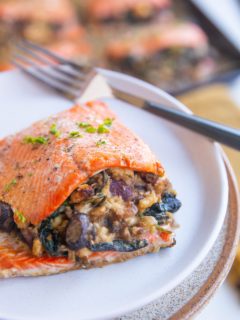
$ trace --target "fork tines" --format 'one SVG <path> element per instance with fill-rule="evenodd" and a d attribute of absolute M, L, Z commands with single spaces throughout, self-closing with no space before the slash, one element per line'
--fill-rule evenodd
<path fill-rule="evenodd" d="M 93 74 L 93 69 L 87 66 L 84 66 L 71 61 L 64 58 L 47 49 L 26 40 L 23 40 L 15 44 L 16 50 L 12 58 L 12 64 L 34 78 L 42 82 L 71 100 L 79 97 L 86 86 L 86 82 L 92 78 Z"/>

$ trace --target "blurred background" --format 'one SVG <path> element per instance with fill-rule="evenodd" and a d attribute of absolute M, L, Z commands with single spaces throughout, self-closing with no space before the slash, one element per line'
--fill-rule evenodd
<path fill-rule="evenodd" d="M 21 37 L 45 46 L 68 58 L 72 58 L 82 63 L 91 63 L 98 66 L 122 71 L 131 74 L 148 81 L 172 93 L 177 94 L 187 90 L 194 85 L 200 82 L 209 80 L 228 71 L 236 69 L 239 63 L 238 58 L 233 46 L 229 45 L 226 38 L 224 44 L 221 37 L 217 32 L 213 32 L 211 25 L 202 19 L 201 13 L 191 1 L 177 0 L 72 0 L 0 0 L 0 43 L 1 47 L 0 60 L 0 70 L 6 70 L 10 68 L 11 44 L 16 38 Z"/>
<path fill-rule="evenodd" d="M 40 44 L 67 58 L 80 62 L 124 72 L 152 83 L 176 96 L 197 114 L 235 127 L 240 129 L 240 0 L 102 0 L 0 0 L 0 72 L 14 69 L 11 65 L 12 43 L 20 37 Z M 229 278 L 209 305 L 198 318 L 201 319 L 225 319 L 227 313 L 230 320 L 240 319 L 240 267 L 240 248 Z M 224 148 L 230 159 L 240 184 L 240 154 L 232 150 Z M 225 314 L 219 313 L 219 303 L 225 304 Z"/>

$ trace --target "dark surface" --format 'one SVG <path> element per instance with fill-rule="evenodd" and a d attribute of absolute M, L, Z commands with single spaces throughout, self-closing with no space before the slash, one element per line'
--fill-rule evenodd
<path fill-rule="evenodd" d="M 225 59 L 229 62 L 229 67 L 225 70 L 221 72 L 214 74 L 208 79 L 198 82 L 194 82 L 190 85 L 185 86 L 179 90 L 170 90 L 169 93 L 175 96 L 188 92 L 194 89 L 208 85 L 214 83 L 229 83 L 239 75 L 240 75 L 240 52 L 224 33 L 219 30 L 219 29 L 211 19 L 211 18 L 205 15 L 197 5 L 193 1 L 189 0 L 183 4 L 187 6 L 190 14 L 195 18 L 197 22 L 202 28 L 206 33 L 209 39 L 212 46 L 225 55 Z"/>

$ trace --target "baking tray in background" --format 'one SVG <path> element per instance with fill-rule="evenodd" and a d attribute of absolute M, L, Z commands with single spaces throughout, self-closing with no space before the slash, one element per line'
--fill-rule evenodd
<path fill-rule="evenodd" d="M 205 0 L 189 0 L 183 5 L 187 5 L 190 13 L 193 15 L 199 24 L 207 34 L 211 44 L 220 52 L 224 52 L 224 58 L 230 62 L 229 67 L 225 70 L 214 75 L 210 79 L 200 82 L 194 83 L 180 90 L 176 91 L 173 91 L 170 93 L 176 96 L 192 90 L 199 87 L 205 86 L 209 84 L 217 82 L 226 83 L 230 82 L 240 75 L 240 45 L 234 41 L 234 38 L 230 39 L 228 35 L 229 30 L 226 30 L 227 24 L 225 24 L 225 28 L 219 28 L 220 23 L 218 23 L 220 18 L 215 15 L 220 14 L 215 10 L 213 10 L 213 6 L 208 7 L 208 3 L 211 2 L 218 6 L 222 4 L 213 0 L 208 0 L 207 4 Z M 240 1 L 236 0 L 227 0 L 228 7 L 229 6 L 234 5 L 235 1 L 237 5 L 236 7 L 238 11 L 237 13 L 239 17 L 239 21 L 229 21 L 229 28 L 237 28 L 239 33 L 239 41 L 240 39 L 240 28 L 238 28 L 238 23 L 240 26 Z M 231 20 L 231 15 L 226 15 L 225 12 L 222 12 L 222 18 L 229 19 Z M 226 0 L 221 0 L 225 2 Z"/>
<path fill-rule="evenodd" d="M 222 31 L 216 25 L 209 15 L 202 10 L 205 6 L 197 6 L 201 0 L 190 0 L 186 1 L 180 0 L 172 0 L 173 4 L 172 10 L 175 16 L 176 23 L 188 21 L 200 25 L 207 35 L 209 39 L 210 46 L 209 55 L 216 65 L 216 69 L 207 76 L 204 76 L 202 80 L 198 80 L 187 76 L 183 73 L 172 72 L 170 79 L 167 76 L 165 67 L 169 62 L 178 65 L 184 64 L 186 60 L 180 62 L 172 57 L 169 59 L 159 56 L 153 65 L 145 61 L 141 62 L 140 68 L 144 69 L 144 73 L 138 72 L 137 68 L 132 69 L 120 62 L 111 63 L 103 53 L 105 46 L 115 40 L 124 39 L 124 34 L 130 34 L 133 39 L 140 34 L 146 34 L 154 28 L 161 30 L 161 23 L 152 21 L 140 23 L 125 22 L 119 23 L 112 22 L 97 24 L 89 24 L 84 13 L 84 4 L 81 4 L 80 12 L 80 20 L 82 20 L 87 30 L 87 36 L 89 41 L 93 47 L 94 55 L 92 62 L 93 64 L 104 68 L 111 69 L 132 75 L 154 84 L 175 96 L 186 92 L 198 87 L 215 82 L 227 82 L 240 73 L 240 52 Z M 195 67 L 190 65 L 189 70 L 194 72 Z M 171 65 L 168 69 L 175 69 Z M 190 61 L 186 63 L 191 65 Z M 213 2 L 215 0 L 208 0 Z"/>
<path fill-rule="evenodd" d="M 230 80 L 240 73 L 240 45 L 238 49 L 229 38 L 229 34 L 225 33 L 220 30 L 212 19 L 212 14 L 208 15 L 204 9 L 204 2 L 208 4 L 214 2 L 216 5 L 216 0 L 172 0 L 174 17 L 175 21 L 192 21 L 200 25 L 210 39 L 210 46 L 215 54 L 213 59 L 217 67 L 210 75 L 202 77 L 203 80 L 196 80 L 196 77 L 191 78 L 191 73 L 195 72 L 197 68 L 191 64 L 186 52 L 182 54 L 183 58 L 180 62 L 172 56 L 163 57 L 158 57 L 155 64 L 156 68 L 150 66 L 144 62 L 142 64 L 145 74 L 141 75 L 134 71 L 122 70 L 120 63 L 110 64 L 104 53 L 104 46 L 113 40 L 121 38 L 126 33 L 130 32 L 147 33 L 155 26 L 158 33 L 161 28 L 160 23 L 152 21 L 140 23 L 125 22 L 120 25 L 116 22 L 110 23 L 91 24 L 86 13 L 84 15 L 84 7 L 89 0 L 83 2 L 80 0 L 66 0 L 70 5 L 75 3 L 79 18 L 79 22 L 75 21 L 77 23 L 76 27 L 83 29 L 83 33 L 77 32 L 77 40 L 81 43 L 75 48 L 76 54 L 70 57 L 80 62 L 89 62 L 97 66 L 103 67 L 108 69 L 119 70 L 150 82 L 164 89 L 175 96 L 203 85 L 214 82 L 226 82 Z M 67 47 L 76 43 L 76 38 L 67 38 L 65 34 L 61 33 L 50 41 L 51 46 L 46 42 L 36 42 L 42 45 L 46 45 L 50 49 L 54 49 L 54 42 L 67 42 Z M 9 61 L 10 51 L 0 42 L 0 58 L 3 53 Z M 177 73 L 174 69 L 174 65 L 181 68 L 185 67 L 185 63 L 191 72 L 181 73 Z M 86 44 L 93 48 L 87 54 L 81 51 L 84 46 L 85 39 L 86 37 Z M 165 71 L 168 62 L 170 62 L 168 68 L 172 74 L 167 78 Z M 221 0 L 221 4 L 224 2 L 230 2 L 238 0 Z M 54 17 L 52 17 L 50 22 L 54 24 Z M 175 87 L 176 82 L 181 85 Z M 68 22 L 64 21 L 63 26 Z"/>

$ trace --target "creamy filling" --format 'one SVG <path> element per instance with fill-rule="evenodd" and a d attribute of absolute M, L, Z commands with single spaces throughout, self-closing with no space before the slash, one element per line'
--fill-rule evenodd
<path fill-rule="evenodd" d="M 176 226 L 172 213 L 178 210 L 181 205 L 167 178 L 148 173 L 144 173 L 123 169 L 108 169 L 93 176 L 85 183 L 80 185 L 58 209 L 38 226 L 29 225 L 23 226 L 18 226 L 18 232 L 22 238 L 31 248 L 34 255 L 39 256 L 46 254 L 54 256 L 65 256 L 77 260 L 88 256 L 94 252 L 112 251 L 125 252 L 131 252 L 146 247 L 152 239 L 157 237 L 162 240 L 163 246 L 169 246 L 175 243 L 173 231 Z M 1 210 L 0 212 L 0 224 L 1 222 Z"/>

